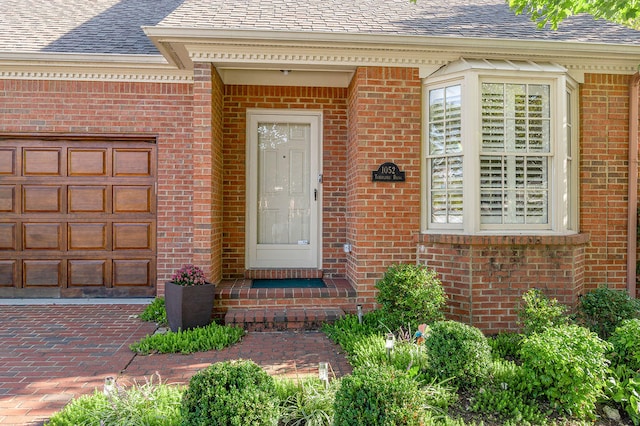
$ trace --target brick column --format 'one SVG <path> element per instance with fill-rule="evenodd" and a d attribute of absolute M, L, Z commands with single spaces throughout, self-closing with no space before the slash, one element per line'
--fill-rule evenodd
<path fill-rule="evenodd" d="M 193 248 L 193 263 L 202 267 L 210 281 L 216 283 L 221 280 L 222 218 L 222 83 L 213 66 L 207 63 L 194 63 L 193 138 L 192 152 L 193 158 L 193 219 L 194 223 Z"/>
<path fill-rule="evenodd" d="M 349 122 L 347 152 L 347 237 L 354 248 L 347 261 L 347 277 L 357 290 L 359 303 L 370 309 L 375 301 L 375 285 L 390 264 L 415 262 L 415 244 L 412 236 L 420 230 L 420 168 L 421 136 L 421 83 L 417 68 L 365 67 L 357 70 L 349 88 L 348 97 Z M 372 182 L 371 172 L 386 162 L 394 162 L 406 175 L 406 182 Z"/>

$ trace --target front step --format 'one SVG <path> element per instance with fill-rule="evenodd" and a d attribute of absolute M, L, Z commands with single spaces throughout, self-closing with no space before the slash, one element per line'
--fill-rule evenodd
<path fill-rule="evenodd" d="M 316 330 L 321 328 L 322 324 L 329 322 L 330 324 L 346 314 L 341 308 L 334 307 L 316 308 L 300 308 L 290 307 L 288 308 L 259 308 L 237 309 L 229 309 L 226 314 L 224 320 L 226 325 L 239 326 L 248 331 L 275 331 L 298 330 Z"/>
<path fill-rule="evenodd" d="M 356 309 L 357 293 L 346 279 L 324 278 L 325 288 L 251 288 L 252 280 L 248 279 L 226 280 L 217 285 L 214 303 L 214 315 L 219 320 L 224 320 L 225 324 L 234 324 L 241 325 L 250 331 L 271 330 L 317 329 L 325 322 L 331 322 L 342 316 L 347 312 L 354 313 Z"/>

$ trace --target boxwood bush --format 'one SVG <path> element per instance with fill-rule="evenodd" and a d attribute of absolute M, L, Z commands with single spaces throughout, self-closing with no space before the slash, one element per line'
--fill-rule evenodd
<path fill-rule="evenodd" d="M 452 379 L 452 384 L 464 386 L 476 383 L 486 377 L 491 361 L 491 349 L 484 334 L 477 328 L 461 323 L 453 321 L 440 321 L 433 324 L 427 337 L 425 343 L 429 359 L 429 368 L 433 376 L 440 380 Z"/>
<path fill-rule="evenodd" d="M 335 399 L 334 426 L 351 426 L 355 425 L 380 426 L 398 425 L 415 426 L 428 424 L 428 413 L 425 409 L 425 397 L 418 385 L 407 373 L 388 366 L 376 366 L 355 369 L 352 375 L 344 377 Z"/>
<path fill-rule="evenodd" d="M 393 330 L 403 327 L 409 327 L 413 330 L 417 330 L 418 325 L 422 323 L 428 324 L 443 318 L 443 311 L 446 301 L 446 297 L 441 283 L 434 271 L 423 266 L 412 264 L 397 264 L 389 267 L 382 278 L 376 285 L 378 289 L 377 301 L 380 306 L 380 311 L 386 326 Z"/>
<path fill-rule="evenodd" d="M 271 426 L 277 425 L 279 417 L 279 401 L 276 395 L 274 379 L 252 361 L 236 360 L 213 364 L 193 375 L 184 394 L 181 408 L 182 420 L 182 425 L 188 425 Z"/>

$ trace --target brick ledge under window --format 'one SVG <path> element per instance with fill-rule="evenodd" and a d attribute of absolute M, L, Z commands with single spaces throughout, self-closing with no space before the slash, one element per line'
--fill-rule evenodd
<path fill-rule="evenodd" d="M 590 234 L 586 233 L 582 233 L 566 235 L 480 235 L 448 234 L 417 234 L 415 239 L 418 244 L 424 243 L 429 244 L 443 244 L 476 245 L 550 245 L 567 246 L 576 245 L 583 245 L 588 243 L 590 239 Z"/>

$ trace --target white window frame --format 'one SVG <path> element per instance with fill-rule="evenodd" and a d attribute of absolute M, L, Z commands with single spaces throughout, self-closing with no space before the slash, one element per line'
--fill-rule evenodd
<path fill-rule="evenodd" d="M 423 81 L 423 134 L 422 177 L 423 197 L 421 222 L 422 232 L 429 233 L 495 234 L 570 234 L 579 232 L 578 213 L 578 158 L 578 86 L 560 66 L 527 67 L 523 70 L 516 67 L 472 67 L 462 60 L 453 66 L 451 72 L 444 68 Z M 480 153 L 482 133 L 482 121 L 481 92 L 484 82 L 531 84 L 547 84 L 550 89 L 550 147 L 548 169 L 548 189 L 547 206 L 548 224 L 482 224 L 480 214 Z M 463 224 L 432 223 L 431 218 L 431 181 L 429 161 L 429 95 L 431 90 L 461 84 L 462 112 L 463 200 Z M 571 106 L 567 105 L 567 97 L 571 98 Z M 570 145 L 572 157 L 568 157 Z"/>

